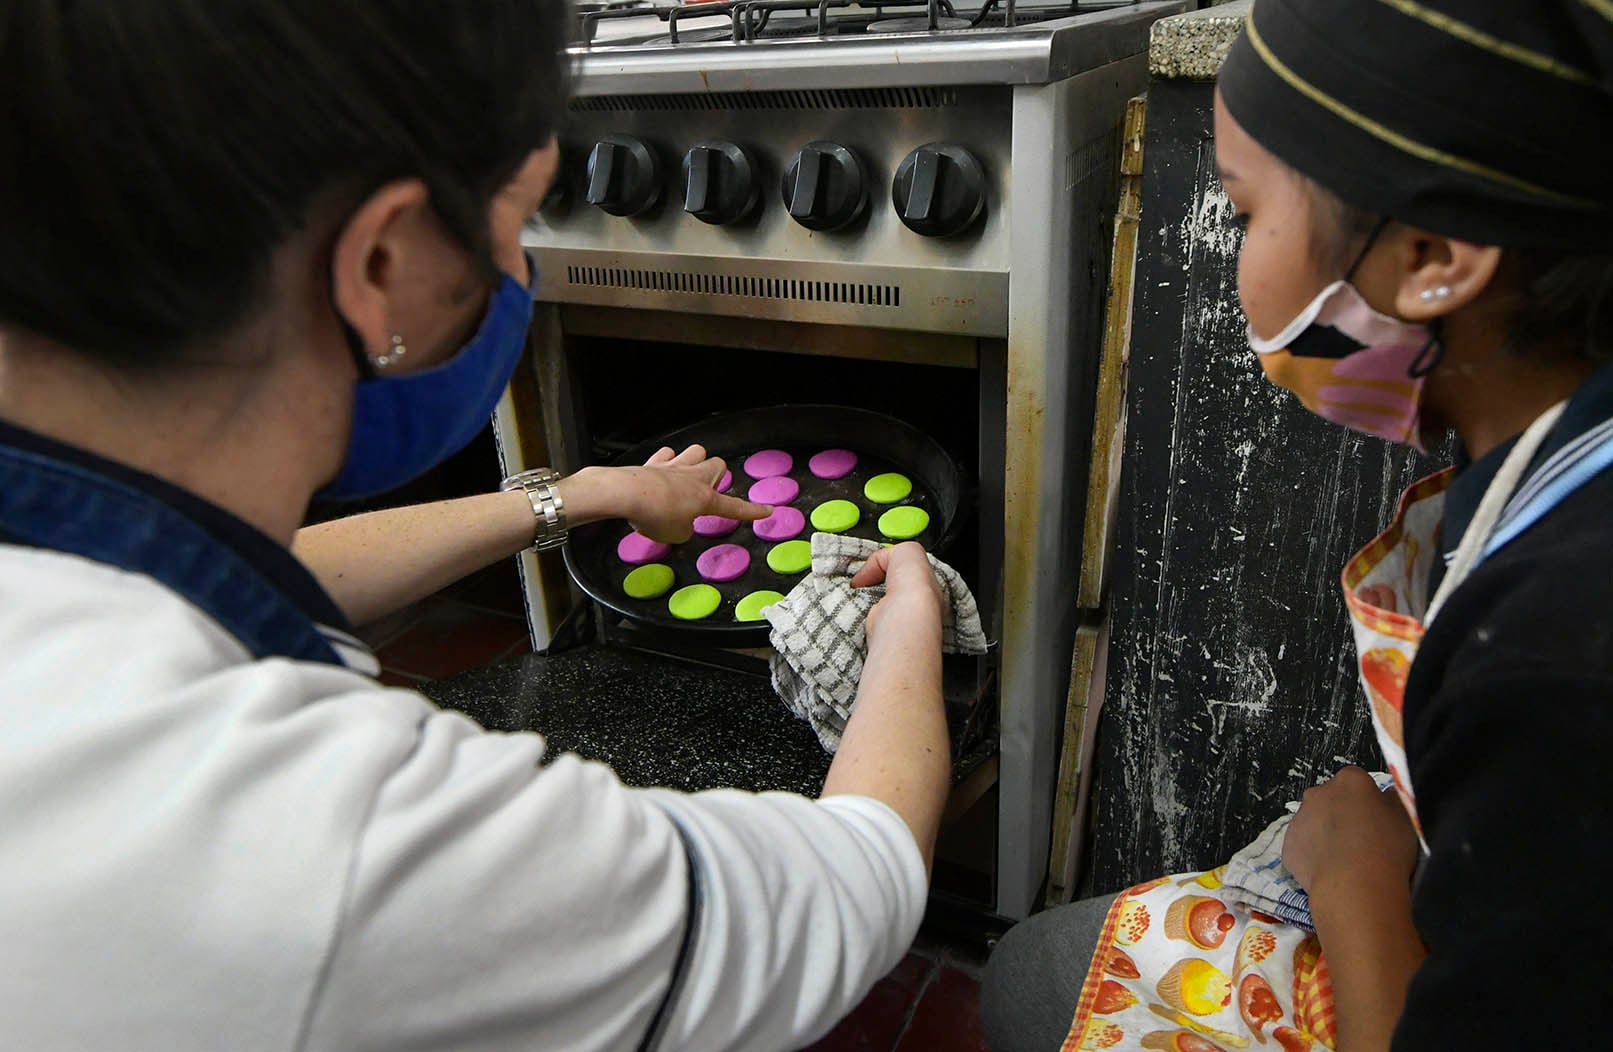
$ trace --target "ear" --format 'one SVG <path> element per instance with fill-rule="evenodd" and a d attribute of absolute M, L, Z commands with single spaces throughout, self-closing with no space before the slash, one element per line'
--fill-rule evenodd
<path fill-rule="evenodd" d="M 407 179 L 386 184 L 361 203 L 338 232 L 332 254 L 332 299 L 338 313 L 357 333 L 366 353 L 376 357 L 387 353 L 392 326 L 390 315 L 398 297 L 406 260 L 423 218 L 429 212 L 429 193 L 421 180 Z"/>
<path fill-rule="evenodd" d="M 1408 321 L 1427 322 L 1471 304 L 1491 285 L 1501 265 L 1503 250 L 1496 246 L 1476 244 L 1419 231 L 1412 236 L 1395 297 L 1395 313 Z"/>

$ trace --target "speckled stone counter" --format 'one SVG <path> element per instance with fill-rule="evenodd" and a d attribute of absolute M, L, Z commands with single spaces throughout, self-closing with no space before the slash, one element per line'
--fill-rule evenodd
<path fill-rule="evenodd" d="M 492 731 L 534 730 L 546 735 L 552 755 L 567 751 L 610 764 L 626 784 L 696 790 L 726 786 L 756 791 L 781 790 L 816 795 L 831 762 L 809 727 L 790 714 L 765 677 L 666 657 L 629 648 L 587 647 L 552 656 L 534 655 L 425 684 L 421 690 L 442 706 L 465 712 Z M 955 777 L 976 768 L 991 752 L 990 741 L 976 743 L 980 731 L 954 718 Z"/>
<path fill-rule="evenodd" d="M 1150 71 L 1153 76 L 1170 79 L 1214 80 L 1231 44 L 1240 32 L 1252 5 L 1252 0 L 1235 1 L 1159 20 L 1152 25 L 1149 54 Z"/>

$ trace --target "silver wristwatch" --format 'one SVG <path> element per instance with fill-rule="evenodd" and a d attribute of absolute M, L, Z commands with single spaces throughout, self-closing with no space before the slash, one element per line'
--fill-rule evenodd
<path fill-rule="evenodd" d="M 533 550 L 542 551 L 556 548 L 564 544 L 569 537 L 564 502 L 556 484 L 563 476 L 552 468 L 538 468 L 521 472 L 502 481 L 499 491 L 523 490 L 531 503 L 535 519 Z"/>

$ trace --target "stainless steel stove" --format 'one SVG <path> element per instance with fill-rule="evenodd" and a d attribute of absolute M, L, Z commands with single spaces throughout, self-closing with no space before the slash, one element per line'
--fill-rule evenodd
<path fill-rule="evenodd" d="M 1075 630 L 1098 616 L 1077 601 L 1077 583 L 1101 553 L 1083 551 L 1093 406 L 1123 107 L 1146 86 L 1145 52 L 1151 23 L 1190 6 L 1186 1 L 1045 6 L 1020 0 L 991 0 L 971 10 L 947 0 L 870 5 L 838 0 L 745 0 L 677 6 L 587 1 L 572 48 L 575 89 L 557 188 L 525 236 L 540 265 L 540 311 L 531 369 L 499 411 L 499 439 L 509 470 L 551 460 L 569 468 L 599 457 L 603 414 L 596 358 L 632 344 L 664 348 L 666 367 L 712 349 L 789 370 L 840 370 L 849 402 L 867 398 L 859 363 L 881 363 L 879 408 L 901 412 L 903 393 L 887 366 L 940 371 L 977 407 L 954 436 L 976 481 L 977 550 L 966 558 L 996 648 L 981 673 L 998 696 L 999 748 L 992 908 L 1008 917 L 1026 915 L 1047 872 L 1056 775 L 1068 699 L 1087 690 L 1070 679 Z M 553 566 L 529 557 L 526 573 L 536 643 L 542 646 L 575 597 Z M 774 392 L 727 392 L 724 406 L 748 394 L 759 404 L 779 400 Z M 688 419 L 718 406 L 688 405 Z M 632 383 L 624 366 L 609 382 Z"/>

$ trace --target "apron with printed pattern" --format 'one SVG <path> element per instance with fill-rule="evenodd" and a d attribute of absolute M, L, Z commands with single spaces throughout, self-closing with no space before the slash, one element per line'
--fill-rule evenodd
<path fill-rule="evenodd" d="M 1275 917 L 1242 908 L 1217 896 L 1222 869 L 1160 878 L 1123 891 L 1111 907 L 1062 1052 L 1097 1050 L 1173 1052 L 1229 1052 L 1260 1046 L 1294 1052 L 1336 1048 L 1336 1029 L 1331 982 L 1317 936 Z M 1407 676 L 1426 627 L 1446 598 L 1484 558 L 1613 461 L 1613 432 L 1576 454 L 1570 463 L 1543 466 L 1511 505 L 1507 501 L 1562 408 L 1560 404 L 1539 418 L 1520 440 L 1490 486 L 1436 595 L 1427 592 L 1434 558 L 1438 558 L 1445 494 L 1455 474 L 1451 468 L 1424 478 L 1405 490 L 1391 526 L 1348 561 L 1341 578 L 1357 649 L 1360 679 L 1369 702 L 1372 723 L 1402 804 L 1421 835 L 1405 753 L 1401 716 Z M 1553 489 L 1537 480 L 1548 475 L 1576 480 Z"/>

